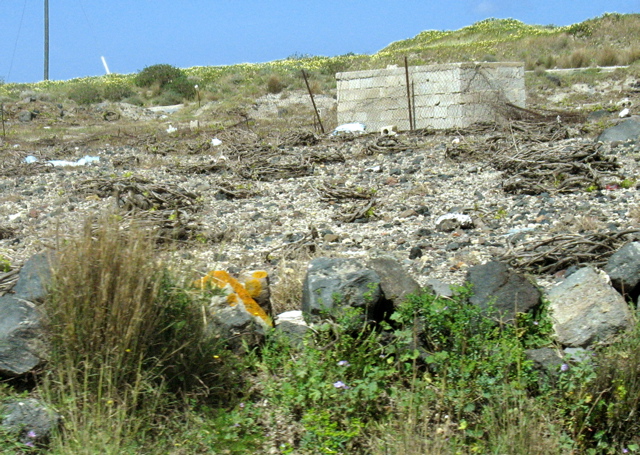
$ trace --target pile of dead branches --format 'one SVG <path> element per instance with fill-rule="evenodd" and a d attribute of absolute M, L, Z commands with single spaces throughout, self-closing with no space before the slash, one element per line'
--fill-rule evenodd
<path fill-rule="evenodd" d="M 287 147 L 304 146 L 312 146 L 317 144 L 321 140 L 313 132 L 302 130 L 297 131 L 291 131 L 284 134 L 276 138 L 275 142 L 278 147 L 282 147 L 289 146 Z"/>
<path fill-rule="evenodd" d="M 319 149 L 315 148 L 305 152 L 304 158 L 310 163 L 315 164 L 338 163 L 344 163 L 346 160 L 344 153 L 341 151 L 333 148 Z"/>
<path fill-rule="evenodd" d="M 517 194 L 564 193 L 604 188 L 608 182 L 621 180 L 622 176 L 616 173 L 620 166 L 615 157 L 609 157 L 604 155 L 596 144 L 589 142 L 568 145 L 528 144 L 514 153 L 513 149 L 504 149 L 492 162 L 493 166 L 507 176 L 503 183 L 503 190 L 508 193 Z"/>
<path fill-rule="evenodd" d="M 358 187 L 354 188 L 345 187 L 344 184 L 327 182 L 325 181 L 319 184 L 316 188 L 316 190 L 320 195 L 321 200 L 326 201 L 336 201 L 354 199 L 366 199 L 368 200 L 372 198 L 376 192 L 376 189 Z"/>
<path fill-rule="evenodd" d="M 28 176 L 37 175 L 41 173 L 47 173 L 53 171 L 53 165 L 46 162 L 39 161 L 32 163 L 26 163 L 23 158 L 12 158 L 8 159 L 5 159 L 0 162 L 0 176 L 5 177 Z"/>
<path fill-rule="evenodd" d="M 395 136 L 382 136 L 370 142 L 365 145 L 362 153 L 365 155 L 373 155 L 382 153 L 385 154 L 395 153 L 407 150 L 409 146 L 403 143 Z"/>
<path fill-rule="evenodd" d="M 271 250 L 265 254 L 265 261 L 270 263 L 279 259 L 292 260 L 311 259 L 318 249 L 318 245 L 319 233 L 315 227 L 310 227 L 310 231 L 302 236 L 299 240 L 285 243 Z"/>
<path fill-rule="evenodd" d="M 104 178 L 87 180 L 77 184 L 75 190 L 86 197 L 96 197 L 102 199 L 112 197 L 117 208 L 124 214 L 123 223 L 124 228 L 134 225 L 157 231 L 159 240 L 186 240 L 193 237 L 198 229 L 198 225 L 194 220 L 193 214 L 201 208 L 201 204 L 199 196 L 174 185 L 153 183 L 147 180 L 134 177 L 118 179 L 108 179 Z"/>
<path fill-rule="evenodd" d="M 334 218 L 338 221 L 346 223 L 360 222 L 358 221 L 373 219 L 375 216 L 375 210 L 378 205 L 378 201 L 374 197 L 361 202 L 359 201 L 352 204 L 339 212 Z"/>
<path fill-rule="evenodd" d="M 572 265 L 585 264 L 601 267 L 605 265 L 609 257 L 632 238 L 637 236 L 639 229 L 629 229 L 624 231 L 614 232 L 600 232 L 585 234 L 562 234 L 543 240 L 525 242 L 515 247 L 508 241 L 508 251 L 499 259 L 524 272 L 540 274 L 551 274 L 563 270 Z"/>
<path fill-rule="evenodd" d="M 115 179 L 99 178 L 83 181 L 76 185 L 75 190 L 79 193 L 87 197 L 94 195 L 102 199 L 113 196 L 118 206 L 126 212 L 141 210 L 163 211 L 170 210 L 180 210 L 194 212 L 199 209 L 198 195 L 171 184 L 161 184 L 153 183 L 145 179 L 134 177 Z"/>
<path fill-rule="evenodd" d="M 272 163 L 266 160 L 255 160 L 252 162 L 238 166 L 235 171 L 238 175 L 245 179 L 268 182 L 283 179 L 305 177 L 313 174 L 313 166 L 303 163 Z"/>

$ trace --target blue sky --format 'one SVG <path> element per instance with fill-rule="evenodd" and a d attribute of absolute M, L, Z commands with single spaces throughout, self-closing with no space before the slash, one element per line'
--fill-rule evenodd
<path fill-rule="evenodd" d="M 301 54 L 334 56 L 350 52 L 372 54 L 394 41 L 412 37 L 424 30 L 455 30 L 489 17 L 514 18 L 530 24 L 568 25 L 609 12 L 640 13 L 640 0 L 453 0 L 449 1 L 377 0 L 360 1 L 304 0 L 257 1 L 253 0 L 189 0 L 185 1 L 153 0 L 49 0 L 50 18 L 50 79 L 67 79 L 105 74 L 101 56 L 105 57 L 111 71 L 117 73 L 134 73 L 152 64 L 166 63 L 182 68 L 194 66 L 223 65 L 246 62 L 264 62 Z M 43 79 L 43 0 L 0 0 L 0 78 L 6 82 L 34 82 Z"/>

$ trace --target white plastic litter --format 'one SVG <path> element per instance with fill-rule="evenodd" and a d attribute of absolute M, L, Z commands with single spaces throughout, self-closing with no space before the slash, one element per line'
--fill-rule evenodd
<path fill-rule="evenodd" d="M 218 146 L 222 144 L 222 142 L 221 140 L 217 138 L 213 138 L 211 141 L 212 146 Z"/>
<path fill-rule="evenodd" d="M 472 227 L 473 223 L 472 218 L 468 215 L 457 213 L 448 213 L 437 218 L 435 224 L 438 225 L 442 222 L 446 220 L 453 219 L 459 223 L 462 228 L 468 227 Z"/>
<path fill-rule="evenodd" d="M 366 127 L 364 124 L 356 122 L 352 123 L 344 124 L 339 126 L 333 131 L 332 135 L 337 135 L 341 133 L 347 133 L 358 134 L 365 133 Z"/>
<path fill-rule="evenodd" d="M 630 116 L 630 112 L 629 108 L 624 108 L 619 114 L 619 118 L 625 118 Z"/>
<path fill-rule="evenodd" d="M 87 155 L 82 158 L 76 161 L 60 160 L 49 160 L 46 162 L 55 166 L 84 166 L 96 162 L 100 162 L 100 157 L 94 156 L 89 156 Z M 34 163 L 40 161 L 37 157 L 30 155 L 24 158 L 25 163 L 29 164 Z"/>

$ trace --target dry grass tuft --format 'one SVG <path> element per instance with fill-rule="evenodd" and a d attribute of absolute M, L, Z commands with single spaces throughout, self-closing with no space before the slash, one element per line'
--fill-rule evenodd
<path fill-rule="evenodd" d="M 272 288 L 272 295 L 271 295 L 274 314 L 279 314 L 287 311 L 300 310 L 301 308 L 303 284 L 307 268 L 308 260 L 282 260 L 279 265 L 277 274 L 278 279 L 274 284 Z"/>

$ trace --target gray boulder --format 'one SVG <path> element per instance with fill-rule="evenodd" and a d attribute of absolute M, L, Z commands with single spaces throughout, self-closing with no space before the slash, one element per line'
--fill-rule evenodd
<path fill-rule="evenodd" d="M 3 420 L 2 425 L 7 432 L 16 434 L 22 443 L 32 447 L 36 445 L 45 444 L 49 439 L 52 432 L 60 425 L 60 415 L 35 399 L 31 398 L 26 399 L 12 400 L 3 404 L 2 409 Z"/>
<path fill-rule="evenodd" d="M 638 292 L 635 289 L 640 282 L 640 242 L 632 242 L 625 245 L 610 257 L 604 269 L 609 276 L 613 286 L 625 296 L 632 296 L 637 297 Z"/>
<path fill-rule="evenodd" d="M 251 348 L 260 345 L 264 340 L 266 333 L 269 328 L 268 324 L 259 317 L 249 313 L 242 302 L 240 302 L 233 306 L 229 306 L 227 303 L 211 305 L 209 309 L 212 319 L 208 328 L 211 333 L 222 340 L 234 351 L 239 353 L 243 351 L 245 345 Z"/>
<path fill-rule="evenodd" d="M 611 127 L 606 129 L 598 136 L 597 141 L 600 142 L 614 142 L 618 141 L 622 142 L 630 140 L 638 140 L 640 137 L 640 121 L 636 118 L 631 118 Z"/>
<path fill-rule="evenodd" d="M 14 297 L 36 303 L 43 302 L 46 296 L 47 290 L 51 283 L 51 272 L 52 254 L 44 252 L 32 255 L 24 264 L 20 270 L 18 279 L 12 290 Z"/>
<path fill-rule="evenodd" d="M 380 278 L 380 285 L 385 299 L 389 300 L 395 308 L 405 300 L 408 295 L 420 292 L 421 288 L 418 282 L 410 276 L 398 261 L 391 257 L 379 257 L 370 260 L 368 264 L 369 268 L 376 272 Z"/>
<path fill-rule="evenodd" d="M 565 363 L 562 357 L 556 349 L 548 348 L 540 348 L 536 349 L 529 349 L 525 351 L 525 357 L 533 362 L 533 368 L 551 379 L 556 379 L 559 375 L 562 365 Z"/>
<path fill-rule="evenodd" d="M 383 296 L 380 276 L 375 272 L 356 259 L 337 258 L 317 258 L 310 261 L 303 285 L 302 310 L 307 318 L 317 318 L 325 311 L 346 307 L 362 308 L 369 319 L 381 320 L 387 311 L 389 305 Z"/>
<path fill-rule="evenodd" d="M 450 298 L 454 296 L 454 292 L 451 287 L 451 284 L 435 278 L 429 278 L 426 283 L 426 287 L 434 293 L 438 297 L 445 297 Z"/>
<path fill-rule="evenodd" d="M 608 277 L 604 272 L 599 272 L 588 266 L 579 270 L 551 289 L 547 292 L 555 334 L 558 342 L 567 347 L 586 347 L 595 343 L 609 340 L 616 334 L 631 327 L 632 323 L 632 316 L 628 306 L 621 295 L 610 285 Z"/>
<path fill-rule="evenodd" d="M 26 373 L 34 369 L 41 364 L 46 355 L 46 351 L 40 315 L 34 304 L 8 295 L 0 297 L 0 374 L 7 376 L 18 376 Z"/>
<path fill-rule="evenodd" d="M 289 312 L 282 313 L 277 316 L 275 322 L 275 331 L 281 333 L 288 337 L 294 345 L 301 345 L 304 337 L 310 328 L 304 319 L 302 311 L 287 311 Z"/>
<path fill-rule="evenodd" d="M 25 110 L 18 113 L 18 120 L 23 123 L 27 123 L 32 121 L 35 117 L 35 113 L 31 111 Z"/>
<path fill-rule="evenodd" d="M 470 299 L 471 303 L 487 310 L 491 303 L 501 321 L 507 323 L 514 323 L 517 313 L 526 313 L 540 304 L 541 292 L 522 275 L 509 270 L 505 264 L 500 262 L 488 262 L 488 263 L 472 267 L 467 274 L 467 280 L 472 286 L 473 295 Z"/>
<path fill-rule="evenodd" d="M 36 305 L 44 300 L 51 278 L 51 256 L 46 253 L 39 253 L 28 259 L 20 270 L 18 279 L 11 293 L 0 297 L 0 374 L 7 376 L 18 376 L 29 372 L 38 367 L 46 357 L 46 344 L 44 336 L 40 313 Z"/>

